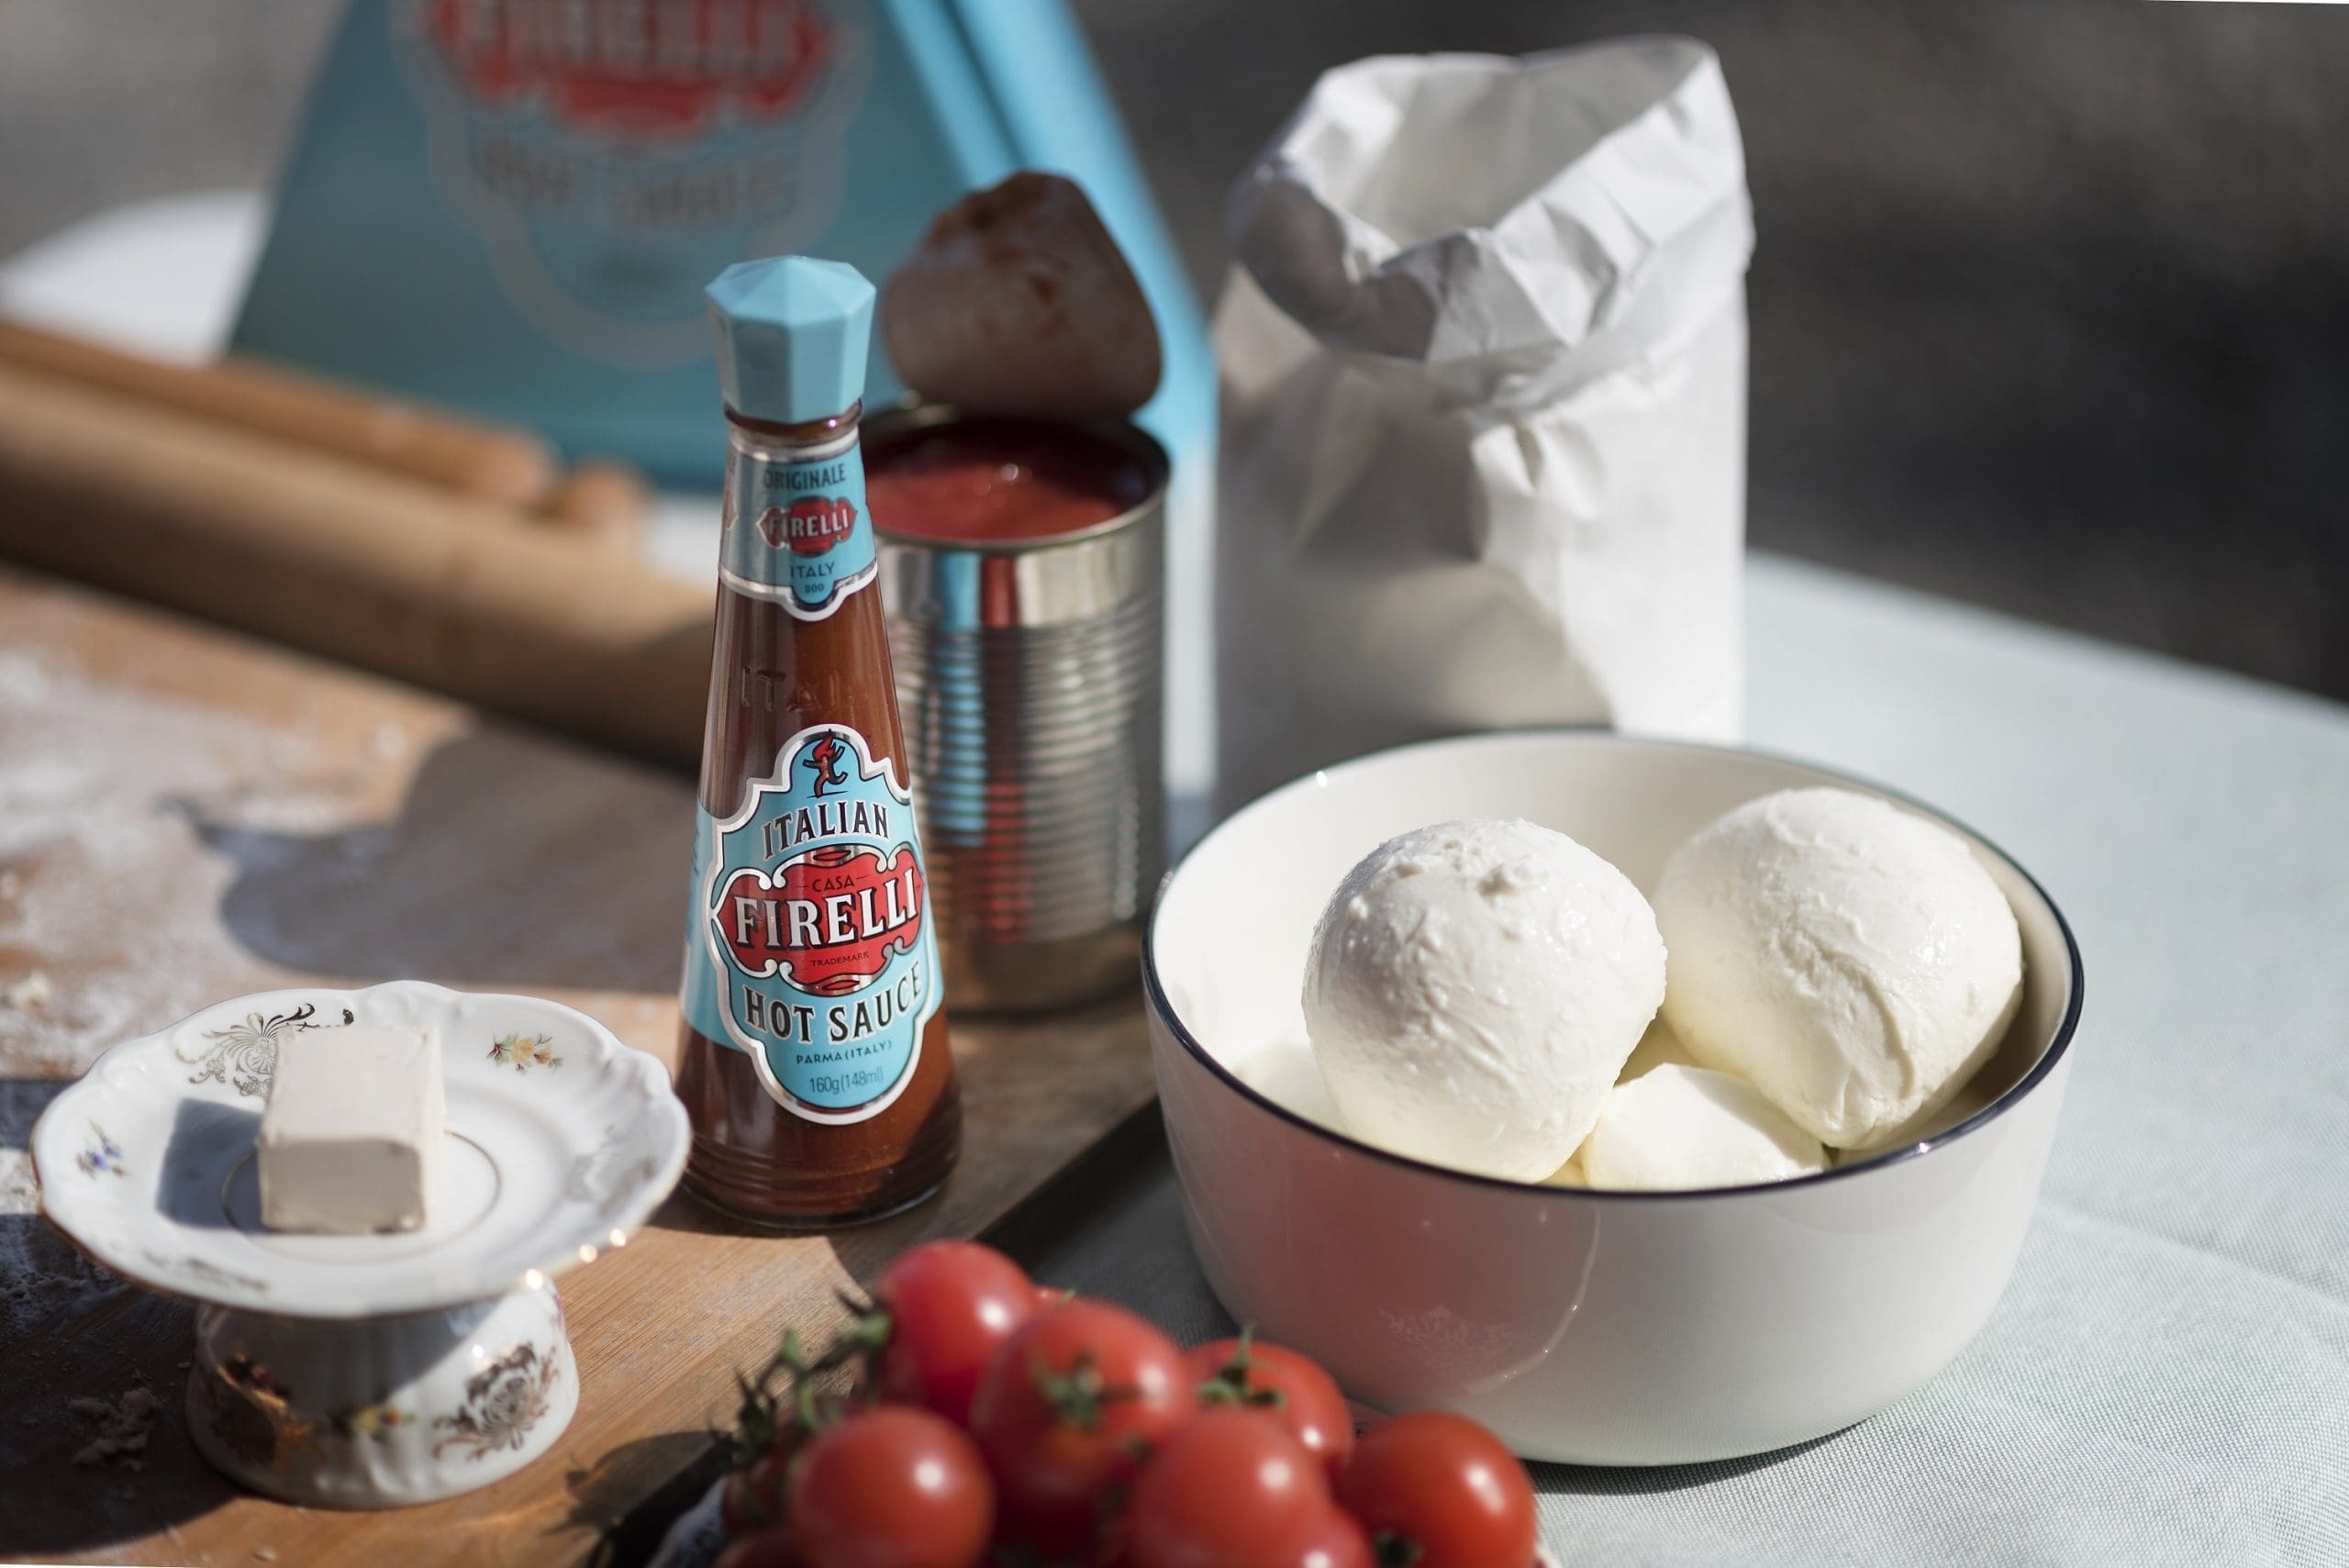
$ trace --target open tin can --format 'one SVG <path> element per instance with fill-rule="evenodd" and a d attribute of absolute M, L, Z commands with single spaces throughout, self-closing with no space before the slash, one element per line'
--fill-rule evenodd
<path fill-rule="evenodd" d="M 934 526 L 912 497 L 887 504 L 886 474 L 918 448 L 998 425 L 931 404 L 891 410 L 866 420 L 863 436 L 896 684 L 951 1008 L 1033 1010 L 1101 997 L 1135 981 L 1141 921 L 1163 868 L 1162 622 L 1167 456 L 1152 438 L 1121 420 L 1041 428 L 1121 465 L 1120 501 L 1106 519 L 1022 537 L 978 537 Z"/>

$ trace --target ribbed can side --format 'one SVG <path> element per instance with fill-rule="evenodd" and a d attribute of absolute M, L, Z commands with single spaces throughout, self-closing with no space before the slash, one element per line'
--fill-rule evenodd
<path fill-rule="evenodd" d="M 881 530 L 882 585 L 933 909 L 944 955 L 950 1008 L 1042 1008 L 1099 995 L 1131 980 L 1141 918 L 1163 868 L 1163 645 L 1164 454 L 1145 434 L 1122 424 L 1102 429 L 1147 459 L 1156 484 L 1143 503 L 1114 520 L 1075 534 L 964 549 Z M 918 408 L 882 417 L 885 420 L 938 416 Z"/>

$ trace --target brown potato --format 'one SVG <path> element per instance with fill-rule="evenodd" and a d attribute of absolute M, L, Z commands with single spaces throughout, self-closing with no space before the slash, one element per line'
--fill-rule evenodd
<path fill-rule="evenodd" d="M 969 195 L 937 217 L 918 249 L 889 278 L 882 301 L 882 331 L 890 359 L 903 380 L 924 397 L 976 411 L 1065 418 L 1129 415 L 1154 394 L 1161 373 L 1161 344 L 1149 307 L 1131 270 L 1080 187 L 1059 175 L 1020 171 L 993 188 Z"/>

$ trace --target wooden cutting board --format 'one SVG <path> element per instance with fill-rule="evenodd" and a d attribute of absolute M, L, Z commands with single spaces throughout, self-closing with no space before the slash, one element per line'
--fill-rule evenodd
<path fill-rule="evenodd" d="M 195 1453 L 179 1412 L 194 1308 L 119 1283 L 81 1261 L 35 1212 L 25 1143 L 39 1110 L 105 1047 L 238 993 L 304 982 L 350 984 L 407 976 L 561 998 L 666 1061 L 672 1055 L 693 799 L 689 782 L 493 722 L 447 700 L 59 583 L 0 568 L 0 1555 L 40 1561 L 238 1563 L 569 1562 L 641 1551 L 649 1533 L 710 1473 L 711 1431 L 731 1418 L 734 1371 L 763 1362 L 787 1326 L 819 1333 L 840 1315 L 833 1293 L 929 1235 L 1049 1234 L 1054 1209 L 1154 1134 L 1149 1061 L 1137 996 L 1037 1023 L 955 1022 L 968 1123 L 963 1162 L 940 1198 L 898 1219 L 828 1237 L 745 1234 L 678 1196 L 631 1243 L 563 1282 L 583 1390 L 579 1412 L 554 1451 L 514 1477 L 467 1497 L 396 1512 L 348 1514 L 295 1508 L 239 1493 Z M 142 1451 L 94 1459 L 85 1451 L 108 1426 L 132 1432 L 144 1388 L 159 1406 Z"/>

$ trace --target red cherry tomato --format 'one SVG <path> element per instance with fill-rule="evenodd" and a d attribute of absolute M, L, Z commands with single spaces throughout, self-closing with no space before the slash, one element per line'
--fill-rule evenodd
<path fill-rule="evenodd" d="M 769 1449 L 746 1470 L 730 1473 L 720 1493 L 720 1521 L 729 1540 L 770 1530 L 784 1521 L 784 1485 L 791 1456 L 801 1437 L 796 1428 L 787 1428 L 777 1435 Z"/>
<path fill-rule="evenodd" d="M 1200 1412 L 1166 1439 L 1135 1483 L 1125 1523 L 1127 1546 L 1134 1568 L 1297 1568 L 1310 1538 L 1331 1509 L 1328 1486 L 1319 1461 L 1280 1424 L 1244 1408 L 1221 1408 Z"/>
<path fill-rule="evenodd" d="M 1305 1541 L 1295 1562 L 1295 1568 L 1374 1568 L 1375 1559 L 1372 1542 L 1364 1529 L 1339 1507 L 1329 1507 Z"/>
<path fill-rule="evenodd" d="M 775 1439 L 747 1470 L 739 1470 L 726 1477 L 726 1485 L 718 1489 L 718 1523 L 724 1524 L 728 1540 L 774 1529 L 782 1523 L 782 1483 L 792 1469 L 792 1454 L 806 1439 L 806 1430 L 794 1424 L 775 1431 Z M 839 1411 L 839 1402 L 828 1396 L 819 1403 L 826 1411 Z"/>
<path fill-rule="evenodd" d="M 712 1568 L 804 1568 L 794 1549 L 790 1533 L 784 1529 L 772 1529 L 730 1541 L 713 1561 Z"/>
<path fill-rule="evenodd" d="M 1259 1407 L 1277 1416 L 1309 1451 L 1319 1457 L 1333 1482 L 1353 1453 L 1355 1440 L 1352 1418 L 1341 1391 L 1327 1373 L 1309 1358 L 1280 1346 L 1252 1340 L 1246 1343 L 1243 1360 L 1241 1340 L 1225 1339 L 1197 1347 L 1186 1355 L 1193 1375 L 1200 1382 L 1202 1404 L 1231 1403 Z"/>
<path fill-rule="evenodd" d="M 855 1414 L 809 1440 L 792 1467 L 787 1490 L 788 1518 L 801 1568 L 974 1568 L 985 1551 L 994 1522 L 994 1497 L 981 1454 L 967 1435 L 931 1411 L 882 1405 Z"/>
<path fill-rule="evenodd" d="M 874 1300 L 890 1315 L 889 1337 L 875 1360 L 872 1389 L 885 1402 L 922 1406 L 960 1425 L 967 1425 L 978 1380 L 994 1351 L 1038 1308 L 1038 1289 L 1017 1264 L 996 1250 L 967 1241 L 939 1240 L 914 1247 L 889 1264 L 874 1285 Z"/>
<path fill-rule="evenodd" d="M 1419 1411 L 1374 1426 L 1359 1441 L 1355 1454 L 1337 1483 L 1339 1500 L 1382 1546 L 1390 1535 L 1419 1548 L 1414 1568 L 1528 1568 L 1537 1549 L 1533 1494 L 1522 1466 L 1486 1429 L 1459 1415 Z"/>
<path fill-rule="evenodd" d="M 1071 1559 L 1085 1551 L 1097 1536 L 1111 1489 L 1130 1482 L 1151 1450 L 1190 1413 L 1194 1397 L 1180 1350 L 1154 1326 L 1120 1307 L 1079 1297 L 1041 1310 L 1013 1333 L 989 1362 L 973 1407 L 972 1429 L 996 1481 L 1001 1518 L 1007 1539 L 1029 1544 L 1048 1559 Z"/>

